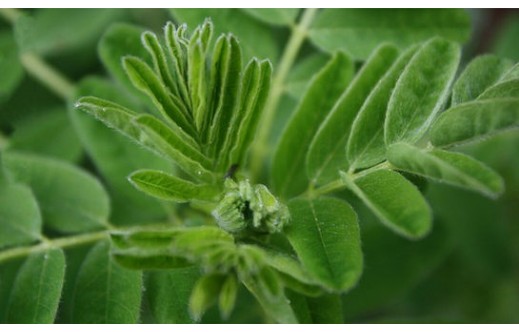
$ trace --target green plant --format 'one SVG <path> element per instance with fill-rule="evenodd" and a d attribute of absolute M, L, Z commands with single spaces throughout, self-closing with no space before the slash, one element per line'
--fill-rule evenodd
<path fill-rule="evenodd" d="M 0 221 L 0 293 L 10 291 L 0 305 L 7 322 L 54 322 L 58 310 L 64 321 L 133 323 L 144 320 L 181 323 L 199 321 L 216 304 L 220 319 L 232 321 L 236 302 L 259 303 L 268 322 L 343 322 L 342 299 L 362 279 L 363 259 L 359 221 L 367 213 L 407 241 L 421 239 L 431 233 L 433 212 L 423 194 L 427 180 L 438 181 L 496 198 L 505 191 L 500 174 L 460 150 L 459 146 L 519 127 L 518 64 L 488 54 L 474 58 L 456 78 L 462 52 L 459 44 L 468 37 L 468 15 L 460 10 L 438 10 L 433 18 L 428 11 L 396 11 L 404 28 L 359 40 L 340 21 L 354 26 L 359 18 L 382 27 L 387 13 L 370 10 L 306 10 L 299 15 L 297 10 L 249 10 L 228 24 L 241 38 L 217 29 L 227 11 L 172 10 L 176 21 L 201 24 L 191 32 L 186 25 L 165 24 L 163 37 L 128 24 L 117 24 L 108 29 L 99 43 L 99 56 L 118 84 L 96 78 L 86 78 L 75 88 L 41 62 L 35 42 L 30 50 L 23 50 L 24 30 L 43 23 L 21 16 L 16 24 L 23 67 L 66 97 L 74 129 L 109 190 L 99 180 L 71 163 L 23 152 L 10 146 L 2 155 Z M 273 149 L 267 149 L 276 112 L 282 111 L 284 88 L 299 101 Z M 292 34 L 280 60 L 263 29 L 274 18 L 274 22 L 292 27 Z M 288 75 L 306 37 L 327 53 L 314 55 Z M 125 176 L 136 189 L 158 200 L 148 198 L 127 186 Z M 264 165 L 270 151 L 273 157 L 267 174 Z M 247 34 L 265 38 L 258 46 Z M 36 294 L 41 301 L 26 302 Z M 29 256 L 23 263 L 14 259 Z"/>

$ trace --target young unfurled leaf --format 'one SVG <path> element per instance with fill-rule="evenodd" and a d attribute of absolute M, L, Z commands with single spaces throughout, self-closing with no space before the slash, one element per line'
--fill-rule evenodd
<path fill-rule="evenodd" d="M 141 223 L 146 220 L 151 222 L 167 218 L 163 203 L 136 190 L 127 180 L 127 176 L 136 169 L 143 168 L 171 171 L 173 170 L 171 163 L 164 158 L 156 155 L 148 149 L 144 149 L 126 137 L 106 126 L 89 115 L 71 108 L 69 113 L 75 132 L 77 132 L 83 146 L 101 177 L 106 181 L 111 200 L 111 221 L 116 224 L 124 224 Z M 111 82 L 94 77 L 90 77 L 81 81 L 78 85 L 76 92 L 77 97 L 93 95 L 107 100 L 111 100 L 125 107 L 133 109 L 139 108 L 132 101 L 129 95 L 120 90 Z"/>
<path fill-rule="evenodd" d="M 290 26 L 295 20 L 300 10 L 301 9 L 295 8 L 240 8 L 244 11 L 252 16 L 269 24 L 276 25 L 282 25 Z"/>
<path fill-rule="evenodd" d="M 224 320 L 227 320 L 234 308 L 238 291 L 238 283 L 235 275 L 231 273 L 231 274 L 227 276 L 221 288 L 220 293 L 218 299 L 218 303 L 221 315 Z"/>
<path fill-rule="evenodd" d="M 452 106 L 455 106 L 461 103 L 468 102 L 476 99 L 487 89 L 496 83 L 512 66 L 512 62 L 493 55 L 484 55 L 475 58 L 468 64 L 454 85 L 452 92 Z"/>
<path fill-rule="evenodd" d="M 253 139 L 259 121 L 259 117 L 267 99 L 269 93 L 272 70 L 271 64 L 268 60 L 260 61 L 253 59 L 249 63 L 245 69 L 241 81 L 240 100 L 236 111 L 231 122 L 231 127 L 228 132 L 223 151 L 224 156 L 229 153 L 229 158 L 223 158 L 226 162 L 220 163 L 224 168 L 234 164 L 243 165 L 245 160 L 245 155 Z"/>
<path fill-rule="evenodd" d="M 153 271 L 147 272 L 147 278 L 145 278 L 146 293 L 152 314 L 157 323 L 164 324 L 184 324 L 193 322 L 189 314 L 188 309 L 189 298 L 196 282 L 200 276 L 199 267 L 188 267 L 186 268 L 180 268 L 163 271 Z"/>
<path fill-rule="evenodd" d="M 476 101 L 460 104 L 448 110 L 441 114 L 431 128 L 430 137 L 432 144 L 438 147 L 442 147 L 466 143 L 479 140 L 502 131 L 517 128 L 519 127 L 519 98 L 504 98 L 502 99 L 495 99 Z"/>
<path fill-rule="evenodd" d="M 211 91 L 209 106 L 214 113 L 209 115 L 208 120 L 209 127 L 208 130 L 208 138 L 206 142 L 209 148 L 211 154 L 222 158 L 220 151 L 229 132 L 229 128 L 231 124 L 231 120 L 237 106 L 238 95 L 240 84 L 240 75 L 242 64 L 241 48 L 237 40 L 233 35 L 228 36 L 221 36 L 216 43 L 213 55 L 213 61 L 211 67 L 211 79 L 210 83 Z"/>
<path fill-rule="evenodd" d="M 50 249 L 44 252 L 32 254 L 23 264 L 14 283 L 7 312 L 7 323 L 14 324 L 27 324 L 31 323 L 42 324 L 54 323 L 62 290 L 65 272 L 65 257 L 62 249 Z"/>
<path fill-rule="evenodd" d="M 388 227 L 397 233 L 412 239 L 420 238 L 426 235 L 429 231 L 431 227 L 432 217 L 430 208 L 422 195 L 418 189 L 401 175 L 395 172 L 388 170 L 377 170 L 352 180 L 349 174 L 341 172 L 342 178 L 347 187 L 353 191 L 380 220 Z"/>
<path fill-rule="evenodd" d="M 385 117 L 389 99 L 397 81 L 408 62 L 417 51 L 416 45 L 404 52 L 395 62 L 386 74 L 377 84 L 364 103 L 353 123 L 347 145 L 346 152 L 350 169 L 354 169 L 365 168 L 377 164 L 385 159 L 384 126 Z"/>
<path fill-rule="evenodd" d="M 437 114 L 446 101 L 451 83 L 454 78 L 460 57 L 460 48 L 457 44 L 438 38 L 434 38 L 423 45 L 413 57 L 399 79 L 392 94 L 388 107 L 384 128 L 386 145 L 401 141 L 413 143 L 419 140 L 431 124 Z"/>
<path fill-rule="evenodd" d="M 199 185 L 160 171 L 148 170 L 140 170 L 131 174 L 129 177 L 130 182 L 138 189 L 152 196 L 165 200 L 169 200 L 177 202 L 184 202 L 192 200 L 196 200 L 209 201 L 215 198 L 218 193 L 217 188 L 211 185 Z"/>
<path fill-rule="evenodd" d="M 308 175 L 314 184 L 323 184 L 338 178 L 338 169 L 344 169 L 348 167 L 348 162 L 345 149 L 350 132 L 351 126 L 357 114 L 368 96 L 393 63 L 398 54 L 396 48 L 390 45 L 385 44 L 377 48 L 366 62 L 347 89 L 341 96 L 333 108 L 319 128 L 311 143 L 309 150 L 306 156 L 306 168 Z"/>
<path fill-rule="evenodd" d="M 384 42 L 390 42 L 400 47 L 405 48 L 415 43 L 424 41 L 430 38 L 437 36 L 460 42 L 467 41 L 470 33 L 470 19 L 468 13 L 462 9 L 330 9 L 324 9 L 318 15 L 311 27 L 309 34 L 310 40 L 321 49 L 330 52 L 341 50 L 346 51 L 356 59 L 366 59 L 371 52 L 379 45 Z"/>
<path fill-rule="evenodd" d="M 127 74 L 134 86 L 143 92 L 146 93 L 167 123 L 174 127 L 180 135 L 189 136 L 196 139 L 197 136 L 195 128 L 189 120 L 189 116 L 183 112 L 181 106 L 178 105 L 157 76 L 149 66 L 139 58 L 131 56 L 127 56 L 123 58 L 123 64 Z"/>
<path fill-rule="evenodd" d="M 294 286 L 294 281 L 298 282 L 297 283 L 296 287 L 305 288 L 305 290 L 310 290 L 312 294 L 317 291 L 314 286 L 319 285 L 319 281 L 315 278 L 306 270 L 303 267 L 297 260 L 291 257 L 284 254 L 273 251 L 267 251 L 266 259 L 266 263 L 276 270 L 281 276 L 284 281 L 287 280 L 283 277 L 288 275 L 289 279 L 289 284 L 286 285 L 289 287 Z M 312 287 L 305 287 L 302 285 L 308 285 Z"/>
<path fill-rule="evenodd" d="M 289 207 L 293 222 L 286 229 L 287 236 L 303 265 L 310 275 L 319 281 L 321 285 L 330 290 L 343 292 L 354 286 L 362 273 L 362 255 L 360 247 L 360 237 L 356 214 L 348 204 L 336 199 L 323 197 L 313 200 L 297 199 L 290 202 Z"/>
<path fill-rule="evenodd" d="M 163 48 L 160 43 L 157 36 L 153 33 L 148 31 L 141 34 L 141 39 L 142 43 L 152 58 L 155 71 L 158 74 L 160 79 L 170 91 L 172 93 L 176 96 L 179 96 L 178 86 L 174 79 L 179 80 L 180 78 L 178 74 L 172 75 L 169 63 Z M 181 109 L 185 112 L 185 109 Z"/>
<path fill-rule="evenodd" d="M 272 183 L 278 195 L 284 197 L 292 197 L 302 192 L 309 185 L 304 166 L 305 158 L 310 144 L 321 123 L 325 118 L 348 85 L 353 75 L 353 64 L 350 58 L 342 53 L 337 53 L 319 73 L 314 76 L 306 93 L 288 124 L 274 154 L 272 168 L 276 171 L 272 173 Z"/>
<path fill-rule="evenodd" d="M 495 197 L 503 191 L 503 181 L 499 175 L 489 168 L 475 159 L 463 154 L 436 149 L 430 150 L 424 150 L 405 143 L 397 143 L 389 147 L 388 152 L 388 159 L 390 163 L 399 169 L 420 175 L 443 182 L 477 191 L 491 197 Z"/>
<path fill-rule="evenodd" d="M 109 198 L 99 181 L 89 174 L 70 164 L 57 160 L 25 154 L 10 152 L 3 155 L 3 162 L 7 171 L 15 180 L 27 184 L 33 191 L 40 205 L 43 219 L 45 225 L 55 230 L 66 233 L 81 232 L 105 227 L 109 217 Z"/>
<path fill-rule="evenodd" d="M 185 141 L 173 130 L 154 117 L 147 115 L 141 115 L 133 121 L 139 127 L 142 132 L 139 140 L 145 145 L 150 147 L 155 151 L 171 160 L 187 173 L 195 179 L 207 182 L 213 181 L 213 176 L 208 169 L 211 165 L 211 161 L 200 152 L 197 147 L 192 145 Z"/>
<path fill-rule="evenodd" d="M 205 311 L 215 303 L 216 303 L 219 294 L 225 279 L 223 274 L 213 274 L 211 275 L 207 275 L 200 278 L 195 285 L 189 300 L 189 311 L 192 318 L 196 321 L 200 321 Z"/>
<path fill-rule="evenodd" d="M 137 142 L 139 142 L 140 135 L 140 131 L 131 120 L 137 115 L 137 113 L 116 103 L 96 97 L 82 97 L 76 103 L 74 107 L 91 115 L 102 122 L 108 127 L 116 130 Z"/>
<path fill-rule="evenodd" d="M 73 320 L 77 323 L 101 323 L 124 324 L 137 323 L 141 301 L 142 272 L 128 270 L 119 266 L 110 255 L 110 246 L 108 242 L 101 242 L 91 249 L 80 269 L 76 282 L 75 296 L 72 310 Z"/>
<path fill-rule="evenodd" d="M 28 244 L 40 239 L 40 235 L 42 224 L 41 216 L 38 204 L 33 194 L 29 188 L 23 185 L 17 184 L 0 184 L 0 248 L 16 245 Z"/>

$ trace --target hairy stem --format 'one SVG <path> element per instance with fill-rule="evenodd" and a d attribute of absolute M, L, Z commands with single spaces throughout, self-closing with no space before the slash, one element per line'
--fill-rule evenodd
<path fill-rule="evenodd" d="M 109 231 L 107 230 L 96 232 L 70 236 L 56 239 L 47 239 L 39 244 L 28 246 L 13 248 L 0 252 L 0 263 L 8 260 L 26 256 L 35 253 L 44 251 L 53 248 L 64 248 L 71 247 L 98 241 L 109 237 Z"/>
<path fill-rule="evenodd" d="M 309 28 L 318 9 L 305 9 L 299 23 L 292 27 L 292 32 L 289 40 L 281 59 L 275 75 L 272 82 L 272 88 L 261 119 L 256 142 L 253 146 L 251 160 L 251 176 L 253 180 L 258 177 L 266 155 L 268 151 L 268 140 L 274 118 L 275 113 L 284 90 L 285 81 L 289 72 L 293 65 L 297 55 L 307 35 L 308 28 Z"/>

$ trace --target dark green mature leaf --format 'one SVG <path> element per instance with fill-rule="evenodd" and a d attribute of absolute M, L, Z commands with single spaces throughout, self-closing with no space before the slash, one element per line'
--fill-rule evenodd
<path fill-rule="evenodd" d="M 440 115 L 431 128 L 430 137 L 432 144 L 439 147 L 443 147 L 448 146 L 476 141 L 505 130 L 509 130 L 519 127 L 519 99 L 515 98 L 505 98 L 501 99 L 496 99 L 476 101 L 461 104 L 449 109 Z"/>
<path fill-rule="evenodd" d="M 355 118 L 368 96 L 396 59 L 398 52 L 396 48 L 390 45 L 385 44 L 377 48 L 366 62 L 346 91 L 341 96 L 320 127 L 313 139 L 306 157 L 306 170 L 308 175 L 314 184 L 322 184 L 333 180 L 338 177 L 338 170 L 348 168 L 348 163 L 345 148 L 350 133 L 350 129 Z"/>
<path fill-rule="evenodd" d="M 376 170 L 360 177 L 352 179 L 349 174 L 341 172 L 341 175 L 344 182 L 366 205 L 380 220 L 384 224 L 397 233 L 412 239 L 420 238 L 426 235 L 431 229 L 432 217 L 430 208 L 418 189 L 401 175 L 395 172 L 388 170 Z"/>
<path fill-rule="evenodd" d="M 289 122 L 278 145 L 273 158 L 272 170 L 272 183 L 278 195 L 284 197 L 292 197 L 302 192 L 308 186 L 308 180 L 303 166 L 309 146 L 321 123 L 326 117 L 349 83 L 353 74 L 353 65 L 351 59 L 343 53 L 337 53 L 319 73 L 314 76 L 305 96 L 302 100 Z"/>
<path fill-rule="evenodd" d="M 39 324 L 46 323 L 53 323 L 55 318 L 62 290 L 65 272 L 65 257 L 62 249 L 50 249 L 45 252 L 32 254 L 25 262 L 22 266 L 14 283 L 7 312 L 7 323 L 35 323 Z"/>
<path fill-rule="evenodd" d="M 483 100 L 501 98 L 519 98 L 519 78 L 514 79 L 506 80 L 495 85 L 489 88 L 479 96 L 478 100 Z"/>
<path fill-rule="evenodd" d="M 81 232 L 106 227 L 109 215 L 109 198 L 99 181 L 91 175 L 72 165 L 58 160 L 19 153 L 10 152 L 3 155 L 3 162 L 7 171 L 15 180 L 27 184 L 33 191 L 39 203 L 45 225 L 58 231 L 66 233 Z"/>
<path fill-rule="evenodd" d="M 15 281 L 21 266 L 23 262 L 23 259 L 15 259 L 2 262 L 0 270 L 0 323 L 5 325 L 6 321 L 7 309 L 9 305 L 10 295 Z"/>
<path fill-rule="evenodd" d="M 192 322 L 188 309 L 189 297 L 194 286 L 200 275 L 199 267 L 190 267 L 186 268 L 181 268 L 165 271 L 149 271 L 145 280 L 146 292 L 151 312 L 157 323 L 166 324 L 184 324 Z"/>
<path fill-rule="evenodd" d="M 147 60 L 151 60 L 141 42 L 141 35 L 144 31 L 144 29 L 136 26 L 124 23 L 117 23 L 110 26 L 99 41 L 98 50 L 99 55 L 102 62 L 105 67 L 112 76 L 129 91 L 135 92 L 140 94 L 130 81 L 123 68 L 120 60 L 125 56 L 132 55 Z"/>
<path fill-rule="evenodd" d="M 42 54 L 55 54 L 69 52 L 75 49 L 83 48 L 94 44 L 105 29 L 112 21 L 121 17 L 124 12 L 120 9 L 81 9 L 77 8 L 67 9 L 40 9 L 35 12 L 33 16 L 22 16 L 16 21 L 15 28 L 15 35 L 20 48 L 23 52 L 32 51 Z"/>
<path fill-rule="evenodd" d="M 297 199 L 290 202 L 288 206 L 291 214 L 292 222 L 286 229 L 286 233 L 289 240 L 306 270 L 325 287 L 331 290 L 343 292 L 354 286 L 357 282 L 362 272 L 362 254 L 360 246 L 360 234 L 356 215 L 352 208 L 346 203 L 337 199 L 324 197 L 313 200 Z"/>
<path fill-rule="evenodd" d="M 23 68 L 19 60 L 16 45 L 11 33 L 2 33 L 0 35 L 0 71 L 2 74 L 2 78 L 0 81 L 0 102 L 8 98 L 18 85 L 23 77 Z"/>
<path fill-rule="evenodd" d="M 412 47 L 403 53 L 395 62 L 384 76 L 373 89 L 360 110 L 352 125 L 351 132 L 348 141 L 346 152 L 350 169 L 357 169 L 372 166 L 384 160 L 385 159 L 384 124 L 387 108 L 391 94 L 395 86 L 397 81 L 408 62 L 417 51 L 417 47 Z"/>
<path fill-rule="evenodd" d="M 213 163 L 201 153 L 197 148 L 185 142 L 177 133 L 157 119 L 152 116 L 146 115 L 141 115 L 135 119 L 135 124 L 139 127 L 142 132 L 139 140 L 156 151 L 161 155 L 166 157 L 171 160 L 187 173 L 191 175 L 194 179 L 210 182 L 213 180 L 212 174 L 209 170 Z"/>
<path fill-rule="evenodd" d="M 209 106 L 213 113 L 207 114 L 207 124 L 210 126 L 203 129 L 208 135 L 205 141 L 210 150 L 211 154 L 221 158 L 220 153 L 226 138 L 228 134 L 232 116 L 234 112 L 237 102 L 240 84 L 240 74 L 242 67 L 242 62 L 241 49 L 237 40 L 233 35 L 221 36 L 216 43 L 211 66 L 211 70 L 210 89 L 211 93 Z"/>
<path fill-rule="evenodd" d="M 141 299 L 142 273 L 125 269 L 116 264 L 110 254 L 110 246 L 108 242 L 101 242 L 90 251 L 82 265 L 76 281 L 76 288 L 73 309 L 73 320 L 77 323 L 122 323 L 129 324 L 138 322 Z"/>
<path fill-rule="evenodd" d="M 365 59 L 380 44 L 384 42 L 392 42 L 403 49 L 415 43 L 437 36 L 460 42 L 467 41 L 470 33 L 470 18 L 465 10 L 457 9 L 324 9 L 319 13 L 310 30 L 309 35 L 311 41 L 320 48 L 329 52 L 340 50 L 346 51 L 356 59 Z"/>
<path fill-rule="evenodd" d="M 232 33 L 237 36 L 243 49 L 245 58 L 248 59 L 255 56 L 261 58 L 268 58 L 275 64 L 279 53 L 275 36 L 268 25 L 253 19 L 246 13 L 239 9 L 212 8 L 200 9 L 176 8 L 178 9 L 170 9 L 171 13 L 179 24 L 185 23 L 189 26 L 194 27 L 203 22 L 205 18 L 210 17 L 215 27 L 214 35 L 218 36 L 223 33 Z"/>
<path fill-rule="evenodd" d="M 230 152 L 229 160 L 227 164 L 230 165 L 244 163 L 246 154 L 249 147 L 253 140 L 256 129 L 259 123 L 260 116 L 268 96 L 270 89 L 272 70 L 272 64 L 267 60 L 258 62 L 259 68 L 254 68 L 256 61 L 253 60 L 245 70 L 241 84 L 242 87 L 239 107 L 235 115 L 235 127 L 233 131 L 230 130 L 229 140 Z M 256 70 L 259 70 L 258 75 L 256 80 Z"/>
<path fill-rule="evenodd" d="M 304 96 L 304 94 L 313 75 L 326 65 L 330 58 L 328 54 L 316 53 L 305 58 L 294 65 L 293 69 L 289 72 L 285 88 L 287 94 L 297 100 Z"/>
<path fill-rule="evenodd" d="M 344 323 L 343 315 L 342 310 L 342 303 L 340 295 L 334 294 L 329 294 L 314 298 L 307 298 L 308 306 L 312 319 L 313 324 L 340 324 Z"/>
<path fill-rule="evenodd" d="M 476 160 L 466 155 L 458 153 L 445 151 L 440 149 L 424 150 L 405 143 L 397 143 L 389 147 L 388 152 L 388 161 L 399 169 L 450 184 L 474 190 L 486 195 L 494 198 L 503 192 L 504 188 L 504 184 L 502 178 L 490 168 Z"/>
<path fill-rule="evenodd" d="M 40 239 L 41 228 L 42 226 L 41 216 L 38 204 L 33 194 L 29 188 L 23 185 L 17 184 L 0 184 L 0 248 L 16 245 L 28 244 Z"/>
<path fill-rule="evenodd" d="M 434 38 L 423 45 L 413 57 L 397 82 L 389 103 L 384 127 L 385 133 L 385 141 L 387 145 L 401 141 L 413 143 L 419 140 L 428 128 L 446 101 L 451 83 L 454 78 L 460 57 L 460 49 L 457 44 L 438 38 Z"/>
<path fill-rule="evenodd" d="M 119 224 L 127 224 L 158 221 L 165 219 L 166 213 L 162 203 L 136 190 L 127 180 L 127 176 L 136 169 L 147 168 L 172 171 L 171 163 L 134 143 L 83 112 L 79 112 L 75 109 L 69 108 L 69 114 L 76 131 L 89 156 L 107 184 L 112 202 L 112 222 Z M 117 102 L 122 105 L 133 109 L 137 108 L 126 94 L 116 88 L 112 83 L 98 78 L 87 78 L 78 84 L 77 96 L 93 95 Z"/>
<path fill-rule="evenodd" d="M 196 138 L 196 133 L 195 129 L 185 113 L 182 110 L 179 105 L 177 105 L 167 89 L 162 83 L 159 78 L 154 72 L 149 65 L 139 58 L 132 56 L 127 56 L 123 58 L 123 66 L 128 76 L 135 87 L 146 94 L 152 101 L 155 107 L 164 118 L 179 134 L 187 139 L 189 137 Z"/>
<path fill-rule="evenodd" d="M 493 55 L 483 55 L 473 59 L 466 67 L 454 85 L 452 92 L 452 106 L 477 99 L 486 89 L 493 85 L 511 68 L 513 64 L 510 60 L 502 59 Z"/>
<path fill-rule="evenodd" d="M 242 10 L 254 17 L 268 24 L 275 25 L 287 26 L 291 26 L 295 21 L 300 10 L 301 9 L 295 8 L 242 8 Z"/>
<path fill-rule="evenodd" d="M 161 199 L 179 202 L 184 202 L 192 200 L 197 200 L 208 201 L 212 200 L 217 196 L 219 192 L 216 187 L 209 185 L 199 185 L 160 171 L 150 170 L 140 170 L 131 174 L 129 177 L 130 182 L 138 189 L 150 195 Z"/>
<path fill-rule="evenodd" d="M 15 132 L 10 136 L 9 143 L 9 149 L 30 152 L 58 158 L 71 162 L 76 162 L 81 157 L 82 151 L 82 147 L 77 135 L 72 127 L 65 108 L 55 108 L 48 110 L 41 110 L 41 113 L 30 116 L 24 117 L 22 121 L 18 121 L 15 125 Z"/>

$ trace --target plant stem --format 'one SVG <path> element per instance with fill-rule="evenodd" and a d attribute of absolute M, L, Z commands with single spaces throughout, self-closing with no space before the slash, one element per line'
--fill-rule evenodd
<path fill-rule="evenodd" d="M 258 177 L 266 155 L 268 151 L 268 140 L 274 118 L 275 112 L 277 108 L 283 92 L 286 78 L 307 35 L 308 29 L 318 9 L 305 9 L 301 18 L 300 22 L 292 27 L 292 32 L 279 64 L 276 74 L 273 79 L 271 91 L 264 110 L 260 123 L 256 142 L 253 147 L 251 158 L 251 176 L 253 180 Z"/>
<path fill-rule="evenodd" d="M 348 187 L 347 183 L 341 178 L 339 178 L 315 189 L 311 186 L 301 195 L 310 198 L 314 198 L 333 192 L 344 189 Z M 369 168 L 356 173 L 352 171 L 345 173 L 351 181 L 369 174 L 375 171 L 383 169 L 391 169 L 392 167 L 389 162 L 386 161 L 379 164 Z"/>
<path fill-rule="evenodd" d="M 0 16 L 2 16 L 5 20 L 11 24 L 14 24 L 15 22 L 22 14 L 19 10 L 15 9 L 7 8 L 0 8 Z"/>
<path fill-rule="evenodd" d="M 73 83 L 70 81 L 60 73 L 50 66 L 38 56 L 32 53 L 25 53 L 20 56 L 21 61 L 28 73 L 37 79 L 64 100 L 70 100 L 73 96 L 75 88 Z"/>
<path fill-rule="evenodd" d="M 10 249 L 0 252 L 0 262 L 6 261 L 12 259 L 29 255 L 35 253 L 47 250 L 50 248 L 65 248 L 93 242 L 101 240 L 109 237 L 109 230 L 77 235 L 54 239 L 49 239 L 35 245 Z"/>

